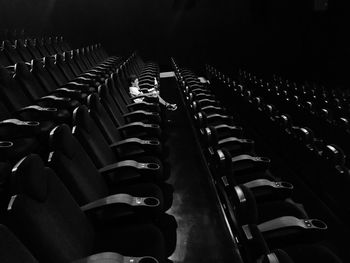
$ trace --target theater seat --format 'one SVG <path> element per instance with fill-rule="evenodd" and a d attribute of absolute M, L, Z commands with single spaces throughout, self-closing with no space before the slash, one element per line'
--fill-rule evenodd
<path fill-rule="evenodd" d="M 160 142 L 157 140 L 141 140 L 137 138 L 128 138 L 130 139 L 116 141 L 111 144 L 108 144 L 101 131 L 89 114 L 88 110 L 86 106 L 80 106 L 74 110 L 73 116 L 74 132 L 75 137 L 77 138 L 89 154 L 97 167 L 101 167 L 116 161 L 116 157 L 119 160 L 132 159 L 137 160 L 141 158 L 145 159 L 146 156 L 153 157 L 148 160 L 156 163 L 161 164 L 160 160 L 154 157 L 162 157 L 162 148 Z"/>
<path fill-rule="evenodd" d="M 113 163 L 98 170 L 80 144 L 71 133 L 69 126 L 62 125 L 55 128 L 51 133 L 50 143 L 52 152 L 49 159 L 49 164 L 57 173 L 72 191 L 79 204 L 85 204 L 107 195 L 106 189 L 112 193 L 123 190 L 123 188 L 118 188 L 124 185 L 130 186 L 139 183 L 156 183 L 161 187 L 164 199 L 164 207 L 166 211 L 172 205 L 172 188 L 162 182 L 157 182 L 153 174 L 141 174 L 137 171 L 141 169 L 132 161 Z"/>
<path fill-rule="evenodd" d="M 38 263 L 38 262 L 33 256 L 30 252 L 21 242 L 6 226 L 2 225 L 0 225 L 0 261 L 4 263 Z"/>
<path fill-rule="evenodd" d="M 7 215 L 10 229 L 18 236 L 40 262 L 52 262 L 56 263 L 69 262 L 83 258 L 95 253 L 108 252 L 114 252 L 133 257 L 148 256 L 154 257 L 160 262 L 164 262 L 166 257 L 164 239 L 158 228 L 151 224 L 118 224 L 110 225 L 97 229 L 91 223 L 65 187 L 50 168 L 46 168 L 40 158 L 35 155 L 29 155 L 18 163 L 13 169 L 13 176 L 18 190 L 14 194 L 8 206 Z"/>
<path fill-rule="evenodd" d="M 117 106 L 112 99 L 110 95 L 106 86 L 101 84 L 98 88 L 98 93 L 102 104 L 105 108 L 113 122 L 115 126 L 117 126 L 119 130 L 124 138 L 137 137 L 144 137 L 146 136 L 151 137 L 155 137 L 162 140 L 162 132 L 158 124 L 152 124 L 140 122 L 126 123 L 125 120 Z"/>

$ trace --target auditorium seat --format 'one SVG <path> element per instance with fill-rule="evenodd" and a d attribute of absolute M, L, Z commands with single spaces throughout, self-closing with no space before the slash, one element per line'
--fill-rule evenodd
<path fill-rule="evenodd" d="M 110 116 L 113 122 L 118 128 L 124 138 L 136 137 L 141 138 L 146 136 L 159 138 L 160 140 L 162 137 L 162 132 L 160 126 L 157 124 L 151 124 L 147 123 L 139 122 L 126 123 L 125 119 L 119 109 L 115 103 L 112 99 L 107 87 L 104 85 L 100 85 L 98 88 L 98 93 L 102 104 L 105 108 Z"/>
<path fill-rule="evenodd" d="M 38 263 L 38 262 L 33 256 L 31 253 L 21 242 L 6 226 L 2 225 L 0 225 L 0 258 L 1 262 L 8 263 L 19 263 L 23 262 L 30 263 Z"/>
<path fill-rule="evenodd" d="M 129 161 L 136 161 L 135 165 L 138 166 L 137 162 L 144 163 L 148 163 L 149 169 L 139 169 L 139 173 L 147 175 L 151 177 L 156 176 L 156 178 L 163 178 L 163 181 L 169 177 L 169 171 L 165 171 L 162 162 L 156 156 L 160 154 L 158 147 L 154 147 L 155 151 L 155 156 L 151 154 L 131 157 L 129 156 L 120 158 L 120 155 L 116 154 L 113 147 L 110 147 L 104 138 L 101 132 L 89 115 L 88 110 L 84 105 L 74 110 L 73 123 L 74 124 L 73 131 L 74 135 L 85 149 L 98 169 L 112 164 L 122 160 Z M 154 170 L 154 175 L 152 175 Z"/>
<path fill-rule="evenodd" d="M 162 189 L 164 197 L 166 201 L 166 208 L 170 207 L 172 202 L 172 194 L 173 190 L 171 186 L 163 182 L 162 181 L 163 174 L 158 164 L 154 167 L 148 168 L 149 162 L 145 163 L 139 163 L 132 161 L 125 161 L 115 162 L 97 169 L 89 156 L 85 151 L 83 147 L 71 133 L 70 129 L 66 125 L 62 125 L 55 128 L 51 133 L 50 143 L 51 147 L 51 151 L 49 158 L 49 163 L 60 176 L 67 176 L 73 173 L 78 173 L 75 177 L 86 176 L 85 174 L 93 173 L 93 176 L 101 178 L 111 186 L 118 185 L 149 182 L 158 184 Z M 79 191 L 81 197 L 77 200 L 83 200 L 85 189 L 82 187 Z M 91 185 L 91 187 L 95 187 L 95 185 Z M 78 192 L 77 188 L 74 192 Z M 73 179 L 73 176 L 68 177 Z"/>
<path fill-rule="evenodd" d="M 40 158 L 35 155 L 29 155 L 18 163 L 13 169 L 13 175 L 17 188 L 8 206 L 7 221 L 10 228 L 23 242 L 38 260 L 44 262 L 69 262 L 90 256 L 96 253 L 111 252 L 134 257 L 153 257 L 160 262 L 164 262 L 166 255 L 164 239 L 159 229 L 150 223 L 130 224 L 114 224 L 98 228 L 92 224 L 65 187 L 50 168 L 46 168 Z"/>

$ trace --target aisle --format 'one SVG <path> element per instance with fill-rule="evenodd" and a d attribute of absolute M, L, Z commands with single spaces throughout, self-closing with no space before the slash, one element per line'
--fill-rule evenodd
<path fill-rule="evenodd" d="M 232 254 L 232 247 L 219 213 L 214 194 L 209 184 L 207 170 L 203 166 L 196 147 L 197 147 L 191 126 L 181 101 L 181 97 L 178 90 L 175 78 L 161 78 L 161 96 L 171 103 L 177 103 L 178 107 L 177 111 L 173 112 L 168 112 L 167 116 L 170 121 L 165 131 L 168 135 L 167 145 L 169 146 L 170 150 L 169 160 L 172 170 L 170 182 L 175 187 L 173 206 L 168 212 L 176 217 L 179 226 L 177 231 L 178 237 L 177 244 L 177 248 L 171 259 L 177 263 L 181 262 L 192 263 L 234 262 Z"/>

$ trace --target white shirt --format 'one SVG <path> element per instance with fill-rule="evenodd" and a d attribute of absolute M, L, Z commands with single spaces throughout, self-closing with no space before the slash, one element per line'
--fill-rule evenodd
<path fill-rule="evenodd" d="M 144 94 L 140 91 L 139 87 L 130 86 L 129 88 L 129 92 L 131 96 L 131 97 L 135 97 Z M 139 103 L 143 101 L 144 98 L 136 98 L 138 99 L 134 99 L 134 101 L 135 103 Z"/>

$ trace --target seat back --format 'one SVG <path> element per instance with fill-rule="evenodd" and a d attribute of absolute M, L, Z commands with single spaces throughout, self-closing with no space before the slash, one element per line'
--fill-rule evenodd
<path fill-rule="evenodd" d="M 34 57 L 29 51 L 26 46 L 24 40 L 23 40 L 20 39 L 15 41 L 16 50 L 19 54 L 21 57 L 23 61 L 28 62 L 35 58 Z"/>
<path fill-rule="evenodd" d="M 31 263 L 38 263 L 38 262 L 28 250 L 21 242 L 6 226 L 2 225 L 0 225 L 0 261 L 4 263 L 24 263 L 22 262 Z"/>
<path fill-rule="evenodd" d="M 121 114 L 119 109 L 116 105 L 114 101 L 113 101 L 107 88 L 104 84 L 103 84 L 98 87 L 98 93 L 100 97 L 102 105 L 104 106 L 111 118 L 114 123 L 117 127 L 121 126 L 124 124 L 124 120 L 122 115 Z"/>
<path fill-rule="evenodd" d="M 56 53 L 57 55 L 57 53 L 62 54 L 64 51 L 59 44 L 59 37 L 57 36 L 53 37 L 51 39 L 51 44 L 54 49 Z"/>
<path fill-rule="evenodd" d="M 12 171 L 13 182 L 17 189 L 9 204 L 7 213 L 9 225 L 14 232 L 32 252 L 35 257 L 41 262 L 52 262 L 56 263 L 67 262 L 89 255 L 92 251 L 94 236 L 94 231 L 87 218 L 66 188 L 56 175 L 52 169 L 45 167 L 43 161 L 36 154 L 31 154 L 24 158 L 16 164 Z"/>
<path fill-rule="evenodd" d="M 66 62 L 66 57 L 70 57 L 66 54 L 68 53 L 61 53 L 63 54 L 59 54 L 55 55 L 56 60 L 56 64 L 61 71 L 64 76 L 70 81 L 72 81 L 75 77 L 74 73 L 73 72 L 69 66 Z"/>
<path fill-rule="evenodd" d="M 94 65 L 93 59 L 92 61 L 88 53 L 86 52 L 86 48 L 84 47 L 83 46 L 80 50 L 81 57 L 84 62 L 88 68 L 92 68 L 95 64 Z"/>
<path fill-rule="evenodd" d="M 46 57 L 50 56 L 50 54 L 44 46 L 43 39 L 39 38 L 35 39 L 33 43 L 34 43 L 41 56 L 42 57 Z"/>
<path fill-rule="evenodd" d="M 73 113 L 74 135 L 78 140 L 90 157 L 96 166 L 96 167 L 101 168 L 110 164 L 117 162 L 116 156 L 112 149 L 109 146 L 103 135 L 94 121 L 89 115 L 88 110 L 86 106 L 80 106 L 75 109 Z"/>
<path fill-rule="evenodd" d="M 5 52 L 8 58 L 11 62 L 11 64 L 14 64 L 19 62 L 23 62 L 23 60 L 17 51 L 15 45 L 13 45 L 10 41 L 6 40 L 3 45 L 4 49 Z"/>
<path fill-rule="evenodd" d="M 5 52 L 3 48 L 4 47 L 0 47 L 0 66 L 5 67 L 10 66 L 12 63 L 5 53 Z"/>
<path fill-rule="evenodd" d="M 76 63 L 73 59 L 73 51 L 69 51 L 71 52 L 65 52 L 65 60 L 71 70 L 74 74 L 76 76 L 80 75 L 83 71 L 81 69 Z"/>
<path fill-rule="evenodd" d="M 0 92 L 2 101 L 7 105 L 8 109 L 14 112 L 24 107 L 32 104 L 32 102 L 30 98 L 26 95 L 20 87 L 16 80 L 13 79 L 13 73 L 9 72 L 6 68 L 0 66 Z"/>
<path fill-rule="evenodd" d="M 124 89 L 124 86 L 128 86 L 129 82 L 128 84 L 123 84 L 120 76 L 119 75 L 119 70 L 117 70 L 117 72 L 112 74 L 111 79 L 112 77 L 113 82 L 112 83 L 113 88 L 114 88 L 118 91 L 120 95 L 123 99 L 125 104 L 127 105 L 133 102 L 131 99 L 129 94 L 127 92 L 125 87 Z"/>
<path fill-rule="evenodd" d="M 41 85 L 48 93 L 51 92 L 59 87 L 58 83 L 52 78 L 50 74 L 44 66 L 44 63 L 42 59 L 38 60 L 38 59 L 31 61 L 31 72 L 35 77 Z"/>
<path fill-rule="evenodd" d="M 59 87 L 66 84 L 69 80 L 66 77 L 60 70 L 56 64 L 55 58 L 51 56 L 49 57 L 47 57 L 43 58 L 44 68 L 48 71 L 50 75 L 54 80 Z"/>
<path fill-rule="evenodd" d="M 72 58 L 73 60 L 76 64 L 81 72 L 84 72 L 88 70 L 88 68 L 84 62 L 82 60 L 80 56 L 79 49 L 74 49 L 76 50 L 73 50 L 72 54 Z"/>
<path fill-rule="evenodd" d="M 93 119 L 98 126 L 100 130 L 109 144 L 116 142 L 122 139 L 118 131 L 117 132 L 117 127 L 113 122 L 103 105 L 101 104 L 100 99 L 97 93 L 93 93 L 88 96 L 87 103 L 90 113 L 91 118 Z"/>
<path fill-rule="evenodd" d="M 25 44 L 28 50 L 35 60 L 36 59 L 41 59 L 42 57 L 41 53 L 39 51 L 36 46 L 35 39 L 31 40 L 33 39 L 26 39 L 25 42 Z"/>
<path fill-rule="evenodd" d="M 43 39 L 43 44 L 46 49 L 50 55 L 55 55 L 57 53 L 55 49 L 54 49 L 52 45 L 52 41 L 51 37 L 47 37 Z"/>
<path fill-rule="evenodd" d="M 51 131 L 50 138 L 50 143 L 52 152 L 50 153 L 49 164 L 55 171 L 73 195 L 79 204 L 85 204 L 105 196 L 108 194 L 108 189 L 106 183 L 99 173 L 97 169 L 83 148 L 77 140 L 72 134 L 70 128 L 64 124 L 58 127 Z"/>
<path fill-rule="evenodd" d="M 21 85 L 19 85 L 23 90 L 31 99 L 33 101 L 37 100 L 37 99 L 47 95 L 46 91 L 40 84 L 31 72 L 26 64 L 22 62 L 15 64 L 14 73 L 15 73 L 14 77 L 17 82 Z"/>

